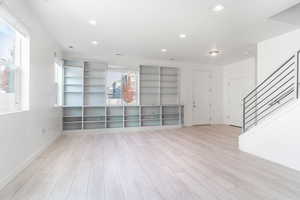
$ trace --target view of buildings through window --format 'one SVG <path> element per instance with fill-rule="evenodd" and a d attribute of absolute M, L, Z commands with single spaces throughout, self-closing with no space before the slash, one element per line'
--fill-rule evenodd
<path fill-rule="evenodd" d="M 2 21 L 0 21 L 0 75 L 0 93 L 13 93 L 15 90 L 15 72 L 16 68 L 15 63 L 16 65 L 17 36 L 16 31 L 13 30 L 9 25 Z"/>
<path fill-rule="evenodd" d="M 137 73 L 135 72 L 110 71 L 109 72 L 108 70 L 107 77 L 106 91 L 107 95 L 107 105 L 133 105 L 137 104 Z"/>
<path fill-rule="evenodd" d="M 21 70 L 24 60 L 25 40 L 24 36 L 17 31 L 7 23 L 0 19 L 0 113 L 15 111 L 21 109 L 21 74 L 22 70 Z"/>

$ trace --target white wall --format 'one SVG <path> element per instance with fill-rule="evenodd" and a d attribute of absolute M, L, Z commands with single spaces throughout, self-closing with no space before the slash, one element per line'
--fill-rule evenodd
<path fill-rule="evenodd" d="M 274 162 L 300 171 L 300 136 L 299 132 L 300 128 L 299 122 L 300 108 L 300 101 L 291 104 L 281 110 L 281 111 L 276 113 L 266 120 L 260 124 L 244 134 L 240 136 L 239 141 L 239 146 L 241 150 L 255 155 Z"/>
<path fill-rule="evenodd" d="M 300 170 L 300 136 L 299 132 L 300 128 L 299 122 L 300 110 L 300 103 L 299 100 L 283 108 L 265 120 L 256 127 L 250 130 L 240 137 L 239 142 L 240 148 L 241 150 L 281 164 L 285 166 Z M 278 67 L 298 50 L 300 49 L 300 30 L 295 31 L 262 42 L 258 44 L 258 58 L 257 62 L 258 64 L 257 75 L 260 82 Z"/>
<path fill-rule="evenodd" d="M 257 52 L 258 50 L 257 59 L 257 74 L 258 82 L 261 82 L 277 68 L 281 65 L 290 57 L 296 52 L 300 50 L 300 29 L 295 31 L 294 31 L 262 42 L 258 44 Z"/>
<path fill-rule="evenodd" d="M 246 85 L 245 91 L 242 93 L 246 94 L 250 92 L 251 90 L 255 88 L 256 82 L 256 60 L 255 58 L 251 58 L 245 60 L 224 66 L 223 67 L 223 120 L 225 124 L 230 124 L 231 111 L 232 107 L 230 104 L 231 98 L 240 98 L 237 96 L 232 97 L 230 94 L 234 94 L 234 91 L 230 91 L 231 87 L 230 89 L 229 82 L 233 79 L 237 79 L 244 82 L 239 85 Z"/>
<path fill-rule="evenodd" d="M 0 189 L 9 181 L 41 151 L 47 147 L 52 142 L 61 134 L 61 109 L 52 107 L 55 103 L 54 70 L 54 52 L 60 50 L 57 46 L 42 28 L 37 21 L 37 17 L 33 16 L 31 11 L 27 8 L 26 1 L 20 0 L 10 0 L 8 7 L 11 13 L 19 19 L 23 21 L 29 32 L 31 37 L 30 50 L 30 110 L 12 114 L 0 115 Z"/>

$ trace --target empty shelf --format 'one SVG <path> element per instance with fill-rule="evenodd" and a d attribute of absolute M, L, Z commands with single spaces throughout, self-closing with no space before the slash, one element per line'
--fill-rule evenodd
<path fill-rule="evenodd" d="M 64 91 L 64 93 L 78 93 L 82 94 L 82 92 L 80 91 Z"/>
<path fill-rule="evenodd" d="M 177 80 L 161 80 L 161 82 L 166 82 L 173 83 L 177 83 Z"/>
<path fill-rule="evenodd" d="M 161 93 L 161 95 L 177 95 L 179 93 Z"/>
<path fill-rule="evenodd" d="M 152 75 L 159 76 L 159 73 L 153 73 L 141 72 L 140 75 Z"/>
<path fill-rule="evenodd" d="M 64 76 L 64 78 L 84 78 L 81 76 Z"/>
<path fill-rule="evenodd" d="M 94 91 L 96 92 L 91 91 L 87 91 L 86 93 L 86 91 L 83 93 L 90 94 L 105 94 L 105 92 L 101 91 L 102 92 L 98 91 Z"/>
<path fill-rule="evenodd" d="M 177 77 L 179 75 L 175 74 L 161 74 L 162 77 Z"/>
<path fill-rule="evenodd" d="M 85 123 L 105 123 L 105 121 L 82 121 Z"/>
<path fill-rule="evenodd" d="M 80 123 L 81 125 L 82 121 L 72 121 L 70 122 L 64 122 L 64 124 L 79 124 Z"/>
<path fill-rule="evenodd" d="M 159 82 L 161 80 L 148 80 L 142 79 L 139 81 L 143 81 L 148 82 L 146 81 L 150 82 L 155 81 L 155 82 Z"/>
<path fill-rule="evenodd" d="M 82 86 L 82 84 L 64 84 L 64 86 Z"/>
<path fill-rule="evenodd" d="M 85 84 L 84 87 L 105 87 L 105 84 Z"/>
<path fill-rule="evenodd" d="M 88 79 L 105 79 L 105 77 L 103 76 L 86 76 L 83 78 Z"/>

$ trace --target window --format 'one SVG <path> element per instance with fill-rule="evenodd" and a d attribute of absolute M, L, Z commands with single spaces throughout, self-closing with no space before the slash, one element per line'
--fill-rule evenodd
<path fill-rule="evenodd" d="M 137 97 L 137 80 L 138 74 L 136 71 L 116 70 L 109 70 L 107 73 L 106 93 L 107 95 L 107 105 L 136 105 L 138 104 Z"/>
<path fill-rule="evenodd" d="M 22 98 L 24 94 L 25 84 L 21 81 L 25 80 L 24 75 L 25 66 L 28 60 L 28 45 L 27 40 L 24 35 L 23 35 L 17 31 L 11 26 L 3 20 L 0 19 L 0 82 L 0 113 L 14 112 L 24 109 L 24 103 Z"/>

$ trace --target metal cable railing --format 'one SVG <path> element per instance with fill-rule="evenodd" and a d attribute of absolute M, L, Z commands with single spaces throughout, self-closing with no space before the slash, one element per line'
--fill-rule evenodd
<path fill-rule="evenodd" d="M 299 97 L 298 85 L 299 81 L 299 66 L 300 50 L 295 55 L 291 56 L 286 62 L 277 69 L 261 83 L 253 90 L 243 99 L 243 132 L 245 132 L 251 128 L 255 126 L 262 120 L 278 109 L 285 105 L 289 102 Z"/>

